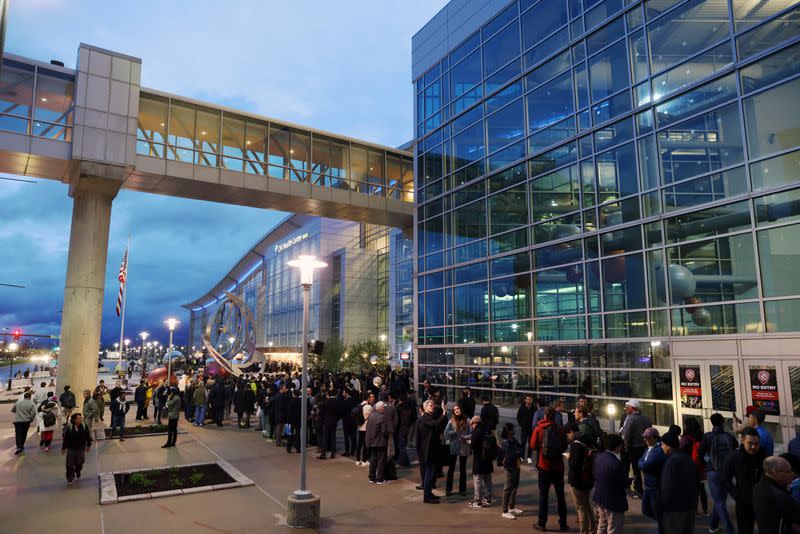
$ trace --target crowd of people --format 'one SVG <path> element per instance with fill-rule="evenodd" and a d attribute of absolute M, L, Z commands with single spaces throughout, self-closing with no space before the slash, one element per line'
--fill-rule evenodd
<path fill-rule="evenodd" d="M 548 515 L 551 491 L 555 495 L 558 529 L 568 531 L 566 489 L 568 484 L 581 533 L 622 533 L 630 500 L 641 502 L 641 512 L 657 524 L 659 533 L 694 533 L 698 514 L 709 515 L 709 532 L 751 533 L 757 524 L 761 533 L 793 532 L 800 528 L 800 436 L 789 442 L 787 453 L 774 457 L 774 440 L 764 425 L 765 413 L 748 406 L 744 420 L 727 421 L 719 412 L 710 416 L 711 431 L 703 433 L 701 420 L 690 417 L 661 435 L 634 398 L 625 403 L 625 417 L 618 432 L 604 433 L 588 398 L 579 396 L 574 410 L 568 412 L 562 399 L 551 404 L 527 394 L 517 410 L 516 421 L 501 424 L 499 411 L 487 396 L 478 402 L 471 388 L 464 387 L 457 402 L 448 403 L 441 389 L 424 380 L 418 393 L 405 370 L 382 373 L 311 373 L 308 383 L 308 424 L 305 439 L 316 451 L 319 461 L 337 457 L 339 427 L 345 444 L 340 456 L 354 459 L 355 467 L 363 467 L 369 484 L 385 485 L 398 478 L 397 467 L 410 467 L 416 456 L 423 504 L 439 504 L 442 500 L 464 498 L 469 509 L 494 507 L 494 470 L 504 475 L 499 511 L 502 518 L 514 520 L 524 513 L 516 504 L 524 465 L 534 470 L 539 490 L 535 529 L 543 532 L 551 528 Z M 175 446 L 180 415 L 196 426 L 233 424 L 241 430 L 255 428 L 262 438 L 290 453 L 300 452 L 301 382 L 298 370 L 282 365 L 238 377 L 201 376 L 188 372 L 175 385 L 140 383 L 130 391 L 125 380 L 108 389 L 102 380 L 94 391 L 84 390 L 81 413 L 76 412 L 76 400 L 68 385 L 58 399 L 49 391 L 25 391 L 13 408 L 18 454 L 22 453 L 29 425 L 37 420 L 41 449 L 48 452 L 59 415 L 64 429 L 62 451 L 66 456 L 67 483 L 79 478 L 85 452 L 92 446 L 92 423 L 104 420 L 106 399 L 110 401 L 111 431 L 124 439 L 126 415 L 134 401 L 137 421 L 167 419 L 167 447 Z M 736 529 L 725 502 L 730 496 L 734 503 Z M 444 497 L 433 493 L 440 479 L 444 481 Z M 468 496 L 468 463 L 472 478 L 472 495 Z"/>

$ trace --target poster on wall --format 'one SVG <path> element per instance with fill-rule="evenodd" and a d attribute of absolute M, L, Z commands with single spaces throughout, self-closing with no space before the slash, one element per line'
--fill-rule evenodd
<path fill-rule="evenodd" d="M 752 404 L 764 413 L 772 415 L 780 415 L 779 397 L 776 368 L 771 366 L 766 366 L 762 367 L 750 367 L 750 377 Z"/>
<path fill-rule="evenodd" d="M 698 409 L 702 408 L 702 394 L 700 374 L 700 366 L 679 366 L 680 384 L 681 407 Z"/>

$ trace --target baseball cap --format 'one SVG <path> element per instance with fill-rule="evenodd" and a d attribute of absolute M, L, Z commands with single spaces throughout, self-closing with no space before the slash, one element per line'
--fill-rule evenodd
<path fill-rule="evenodd" d="M 657 429 L 653 427 L 649 427 L 644 431 L 643 436 L 644 438 L 653 439 L 659 439 L 660 435 Z"/>
<path fill-rule="evenodd" d="M 639 401 L 636 399 L 631 399 L 624 404 L 627 406 L 628 406 L 639 409 L 640 404 L 639 406 Z"/>

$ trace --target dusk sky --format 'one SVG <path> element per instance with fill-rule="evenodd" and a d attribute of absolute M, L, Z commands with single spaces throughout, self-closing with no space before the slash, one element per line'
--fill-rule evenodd
<path fill-rule="evenodd" d="M 154 1 L 122 2 L 62 0 L 11 1 L 5 51 L 47 62 L 54 58 L 74 69 L 78 46 L 82 42 L 142 58 L 142 85 L 394 147 L 412 138 L 411 36 L 445 4 L 446 0 L 250 1 Z M 166 344 L 168 336 L 163 320 L 176 315 L 182 322 L 175 334 L 177 342 L 185 341 L 188 316 L 180 306 L 212 288 L 228 270 L 285 213 L 124 191 L 114 200 L 110 235 L 102 334 L 104 344 L 119 338 L 119 321 L 114 310 L 118 287 L 116 279 L 128 235 L 132 235 L 129 269 L 129 287 L 125 337 L 133 339 L 144 329 Z M 0 286 L 0 328 L 21 328 L 25 333 L 59 334 L 72 204 L 66 185 L 48 180 L 15 181 L 18 177 L 0 175 L 0 283 L 24 285 L 24 290 Z"/>

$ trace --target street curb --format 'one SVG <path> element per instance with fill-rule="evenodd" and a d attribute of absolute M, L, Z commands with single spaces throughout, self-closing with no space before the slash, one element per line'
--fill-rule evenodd
<path fill-rule="evenodd" d="M 215 491 L 256 485 L 253 481 L 227 462 L 223 461 L 207 462 L 158 467 L 152 467 L 110 472 L 103 472 L 98 475 L 100 482 L 100 497 L 99 504 L 104 505 L 132 501 L 167 497 Z M 192 488 L 171 490 L 118 497 L 114 475 L 135 473 L 157 469 L 168 469 L 174 467 L 190 467 L 210 464 L 218 464 L 235 482 L 216 485 L 211 485 Z"/>

